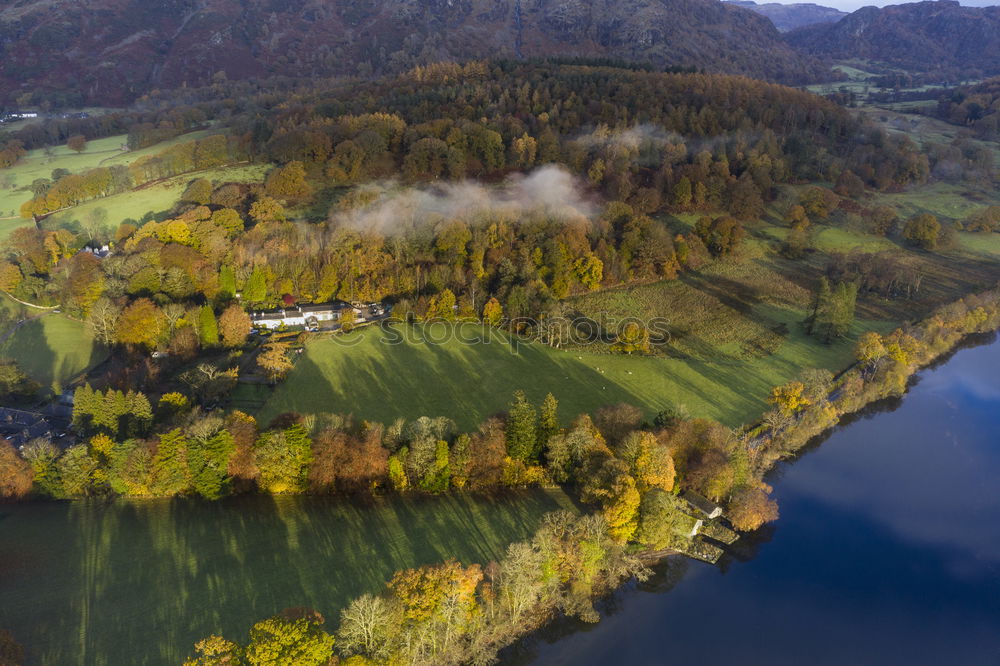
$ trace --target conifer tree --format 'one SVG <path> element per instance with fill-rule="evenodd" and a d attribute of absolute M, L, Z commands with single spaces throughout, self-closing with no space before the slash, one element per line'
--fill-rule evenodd
<path fill-rule="evenodd" d="M 534 462 L 537 458 L 536 450 L 537 442 L 536 429 L 537 415 L 534 407 L 528 402 L 523 391 L 518 390 L 514 395 L 514 402 L 511 404 L 507 420 L 506 435 L 507 450 L 510 457 L 525 463 Z"/>
<path fill-rule="evenodd" d="M 218 324 L 214 313 L 212 309 L 209 305 L 203 305 L 200 310 L 199 315 L 199 322 L 198 329 L 200 342 L 203 347 L 213 347 L 218 345 L 219 341 L 219 337 Z"/>
<path fill-rule="evenodd" d="M 220 268 L 219 279 L 219 295 L 223 298 L 231 298 L 235 296 L 236 290 L 236 281 L 235 274 L 232 268 L 229 264 L 225 264 Z"/>
<path fill-rule="evenodd" d="M 124 435 L 129 437 L 142 435 L 147 432 L 152 422 L 153 416 L 151 404 L 145 394 L 137 391 L 129 391 L 126 395 L 126 408 L 128 416 L 128 422 L 125 427 L 125 431 Z"/>
<path fill-rule="evenodd" d="M 828 338 L 835 337 L 839 338 L 844 337 L 849 333 L 855 317 L 856 300 L 858 287 L 856 283 L 841 282 L 837 286 L 834 293 Z"/>
<path fill-rule="evenodd" d="M 558 406 L 558 402 L 552 393 L 548 393 L 542 403 L 540 409 L 539 419 L 537 433 L 537 442 L 533 454 L 537 460 L 543 451 L 545 451 L 550 438 L 559 433 Z"/>
<path fill-rule="evenodd" d="M 180 429 L 175 429 L 167 433 L 160 435 L 159 442 L 153 461 L 153 489 L 155 494 L 163 496 L 173 496 L 186 491 L 189 485 L 190 474 L 188 466 L 188 440 Z"/>
<path fill-rule="evenodd" d="M 228 481 L 227 470 L 229 461 L 235 450 L 235 443 L 230 433 L 226 430 L 221 430 L 213 436 L 204 440 L 196 440 L 192 442 L 189 451 L 189 464 L 191 469 L 193 490 L 207 499 L 216 499 L 226 494 Z"/>
<path fill-rule="evenodd" d="M 819 280 L 817 290 L 814 296 L 809 315 L 805 321 L 805 325 L 807 334 L 812 335 L 817 331 L 825 312 L 828 307 L 831 296 L 831 291 L 828 279 L 823 275 Z"/>
<path fill-rule="evenodd" d="M 259 267 L 255 267 L 245 285 L 242 296 L 244 301 L 255 304 L 263 302 L 267 296 L 267 290 L 266 279 L 263 271 Z"/>

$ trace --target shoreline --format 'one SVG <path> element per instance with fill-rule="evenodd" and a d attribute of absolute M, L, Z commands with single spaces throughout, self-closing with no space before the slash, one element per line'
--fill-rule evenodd
<path fill-rule="evenodd" d="M 927 370 L 932 370 L 947 363 L 960 351 L 996 343 L 1000 332 L 1000 321 L 996 321 L 988 330 L 963 333 L 945 349 L 938 351 L 915 367 L 907 376 L 905 390 L 901 393 L 877 397 L 851 411 L 840 414 L 834 424 L 811 436 L 804 443 L 780 458 L 776 458 L 764 471 L 765 476 L 776 473 L 785 465 L 792 465 L 806 452 L 817 449 L 841 427 L 848 427 L 856 419 L 884 411 L 895 403 L 901 402 L 920 380 L 920 376 Z M 680 556 L 686 560 L 698 560 L 676 550 L 665 550 L 641 552 L 635 555 L 647 566 L 654 567 L 664 564 L 668 560 Z M 564 614 L 525 634 L 502 650 L 517 650 L 521 645 L 530 648 L 528 644 L 555 622 L 574 620 Z M 628 579 L 594 599 L 596 603 L 605 604 L 626 588 L 636 584 L 635 579 Z M 500 663 L 521 663 L 516 655 L 511 655 L 514 661 L 501 658 Z M 857 362 L 839 374 L 838 378 L 846 374 L 856 367 Z M 741 536 L 758 534 L 766 525 L 758 530 L 742 533 Z M 913 326 L 924 323 L 924 319 Z"/>

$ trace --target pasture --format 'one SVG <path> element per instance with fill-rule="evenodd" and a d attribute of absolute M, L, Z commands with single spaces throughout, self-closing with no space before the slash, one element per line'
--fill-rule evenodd
<path fill-rule="evenodd" d="M 143 157 L 156 154 L 173 145 L 202 138 L 221 131 L 213 129 L 206 129 L 184 134 L 139 150 L 129 151 L 122 149 L 128 138 L 125 134 L 88 141 L 85 151 L 78 153 L 63 146 L 32 150 L 13 167 L 0 171 L 0 241 L 14 229 L 29 223 L 18 215 L 21 204 L 33 196 L 26 188 L 37 179 L 50 179 L 55 169 L 64 169 L 73 173 L 78 173 L 100 166 L 127 165 Z M 106 211 L 109 228 L 115 228 L 123 219 L 141 219 L 147 212 L 158 213 L 171 207 L 184 188 L 180 177 L 142 189 L 85 203 L 53 216 L 51 224 L 63 225 L 81 220 L 86 215 L 99 207 Z M 251 168 L 214 169 L 204 173 L 204 177 L 235 182 L 254 182 L 262 179 L 264 167 L 259 165 Z"/>
<path fill-rule="evenodd" d="M 270 165 L 244 165 L 232 167 L 222 167 L 178 176 L 124 193 L 83 203 L 70 209 L 53 214 L 44 223 L 45 228 L 68 228 L 78 234 L 82 228 L 82 222 L 99 210 L 104 213 L 97 213 L 104 221 L 104 226 L 110 233 L 126 220 L 139 221 L 146 219 L 164 219 L 180 198 L 189 183 L 194 179 L 203 178 L 216 182 L 253 183 L 262 181 Z M 4 232 L 0 226 L 0 236 Z"/>
<path fill-rule="evenodd" d="M 14 359 L 29 377 L 40 383 L 44 390 L 50 389 L 57 393 L 64 389 L 70 381 L 105 359 L 106 353 L 95 341 L 83 323 L 60 314 L 24 307 L 4 296 L 0 299 L 3 309 L 8 313 L 8 321 L 4 331 L 0 331 L 0 357 Z M 28 319 L 23 324 L 16 323 L 22 319 Z"/>
<path fill-rule="evenodd" d="M 683 404 L 692 415 L 713 418 L 732 427 L 754 422 L 766 408 L 771 388 L 797 377 L 805 368 L 825 368 L 837 373 L 853 362 L 854 340 L 867 329 L 887 333 L 904 322 L 925 316 L 931 309 L 973 291 L 988 288 L 1000 281 L 1000 236 L 959 233 L 957 247 L 936 253 L 914 251 L 889 240 L 830 225 L 814 225 L 815 250 L 797 262 L 783 258 L 775 251 L 786 230 L 782 227 L 759 221 L 748 225 L 749 236 L 736 256 L 715 261 L 697 271 L 683 272 L 677 280 L 611 289 L 573 297 L 565 301 L 571 313 L 604 324 L 600 341 L 561 349 L 513 339 L 501 332 L 472 324 L 449 326 L 445 324 L 397 325 L 388 331 L 372 328 L 310 341 L 286 380 L 273 390 L 241 384 L 231 406 L 255 412 L 264 423 L 286 410 L 307 413 L 336 412 L 385 423 L 400 418 L 447 415 L 465 429 L 508 407 L 513 391 L 523 389 L 536 404 L 551 391 L 559 400 L 562 421 L 623 401 L 640 407 L 649 419 L 666 407 Z M 805 334 L 803 328 L 817 280 L 824 270 L 831 252 L 889 252 L 925 277 L 913 297 L 889 299 L 864 293 L 859 296 L 855 322 L 848 337 L 828 344 Z M 669 335 L 649 356 L 611 354 L 610 341 L 619 321 L 632 317 L 663 319 Z M 672 225 L 685 225 L 689 220 L 673 218 Z"/>
<path fill-rule="evenodd" d="M 821 366 L 835 370 L 850 364 L 853 346 L 848 342 L 827 346 L 796 333 L 777 340 L 773 351 L 742 359 L 739 343 L 719 343 L 718 353 L 686 358 L 617 355 L 574 349 L 555 349 L 545 345 L 515 340 L 499 331 L 472 324 L 454 326 L 440 324 L 396 325 L 388 332 L 373 327 L 344 335 L 311 341 L 288 378 L 271 393 L 262 388 L 257 396 L 248 386 L 238 393 L 232 407 L 253 408 L 255 399 L 263 402 L 256 413 L 263 423 L 285 411 L 351 413 L 357 418 L 389 423 L 400 417 L 449 416 L 463 428 L 471 428 L 490 415 L 506 409 L 515 390 L 522 389 L 535 404 L 550 392 L 560 401 L 559 414 L 564 423 L 605 406 L 626 402 L 640 407 L 648 418 L 671 405 L 684 405 L 693 415 L 713 418 L 733 427 L 754 421 L 767 407 L 766 399 L 771 387 L 795 377 L 803 368 Z M 794 327 L 801 311 L 777 308 L 767 312 L 772 321 Z M 857 324 L 855 333 L 876 324 L 867 322 Z"/>
<path fill-rule="evenodd" d="M 561 490 L 536 489 L 486 496 L 457 493 L 439 497 L 392 496 L 364 501 L 329 497 L 248 495 L 208 503 L 189 499 L 130 501 L 34 502 L 4 507 L 4 535 L 25 556 L 9 558 L 12 575 L 0 577 L 0 625 L 16 634 L 35 664 L 75 663 L 149 665 L 182 663 L 198 640 L 215 633 L 239 640 L 253 623 L 288 608 L 306 606 L 317 609 L 335 626 L 339 609 L 361 594 L 381 592 L 396 570 L 455 559 L 467 564 L 500 560 L 509 543 L 531 537 L 544 514 L 561 509 L 578 511 Z"/>

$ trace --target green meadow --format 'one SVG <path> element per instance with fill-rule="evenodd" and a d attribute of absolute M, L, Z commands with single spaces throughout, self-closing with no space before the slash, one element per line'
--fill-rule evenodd
<path fill-rule="evenodd" d="M 13 167 L 0 172 L 0 240 L 5 239 L 14 229 L 31 223 L 19 217 L 20 205 L 33 196 L 25 188 L 38 178 L 50 178 L 55 169 L 65 169 L 76 174 L 99 166 L 127 165 L 145 156 L 154 155 L 175 144 L 200 139 L 220 131 L 208 129 L 185 134 L 140 150 L 125 151 L 121 149 L 127 138 L 125 134 L 89 141 L 85 150 L 79 154 L 63 146 L 32 150 Z M 90 201 L 51 216 L 45 223 L 47 227 L 65 226 L 73 228 L 96 209 L 103 209 L 108 229 L 113 229 L 125 219 L 139 220 L 147 215 L 161 216 L 174 205 L 190 180 L 199 177 L 228 182 L 261 182 L 268 165 L 249 165 L 216 169 L 180 176 L 143 188 L 101 199 Z"/>
<path fill-rule="evenodd" d="M 4 575 L 0 577 L 0 626 L 12 632 L 28 650 L 28 663 L 154 666 L 182 663 L 198 639 L 215 633 L 242 640 L 252 623 L 288 608 L 306 606 L 316 609 L 335 627 L 339 610 L 360 594 L 380 591 L 396 570 L 455 559 L 467 564 L 500 560 L 508 544 L 531 537 L 544 513 L 578 509 L 563 491 L 536 489 L 482 497 L 459 493 L 438 497 L 394 496 L 369 500 L 300 496 L 241 496 L 209 503 L 191 499 L 105 502 L 40 502 L 0 507 L 5 544 L 17 543 L 16 556 L 4 558 Z"/>
<path fill-rule="evenodd" d="M 1000 235 L 959 233 L 956 248 L 937 253 L 913 252 L 890 240 L 831 225 L 813 225 L 815 252 L 801 261 L 786 260 L 774 251 L 787 230 L 783 227 L 761 222 L 748 225 L 749 237 L 736 257 L 711 263 L 700 271 L 683 273 L 677 280 L 606 290 L 570 298 L 566 303 L 572 313 L 605 323 L 600 341 L 561 349 L 511 338 L 504 333 L 474 324 L 453 325 L 439 324 L 395 325 L 388 331 L 375 328 L 361 329 L 348 335 L 318 338 L 308 343 L 289 376 L 273 390 L 259 385 L 240 385 L 231 406 L 253 412 L 265 423 L 282 412 L 351 414 L 356 418 L 388 423 L 398 418 L 445 415 L 466 429 L 507 408 L 513 392 L 521 388 L 537 403 L 550 391 L 560 400 L 560 415 L 565 422 L 605 406 L 624 402 L 639 406 L 649 418 L 668 406 L 683 405 L 692 415 L 712 418 L 732 427 L 755 422 L 766 409 L 771 388 L 795 378 L 805 368 L 824 368 L 837 373 L 852 363 L 854 342 L 867 329 L 887 333 L 905 321 L 921 318 L 933 307 L 997 283 Z M 913 299 L 885 299 L 873 294 L 859 296 L 856 322 L 847 338 L 829 343 L 806 335 L 803 327 L 817 279 L 831 253 L 855 250 L 891 252 L 926 277 Z M 612 354 L 608 341 L 617 322 L 632 316 L 658 318 L 669 335 L 648 356 Z"/>
<path fill-rule="evenodd" d="M 515 390 L 522 389 L 537 403 L 550 391 L 560 400 L 560 415 L 564 422 L 606 406 L 626 402 L 640 407 L 649 418 L 671 405 L 684 405 L 694 415 L 713 418 L 733 427 L 754 421 L 766 408 L 766 399 L 771 387 L 789 380 L 807 366 L 840 369 L 851 362 L 852 344 L 845 342 L 826 346 L 797 332 L 787 335 L 771 353 L 748 359 L 733 357 L 739 350 L 731 345 L 720 345 L 717 357 L 710 354 L 697 358 L 646 357 L 594 353 L 578 349 L 562 350 L 509 338 L 506 334 L 471 323 L 453 328 L 445 324 L 395 325 L 391 332 L 372 328 L 310 342 L 289 377 L 272 392 L 262 388 L 241 387 L 233 406 L 258 410 L 258 417 L 265 422 L 286 410 L 306 413 L 335 412 L 389 424 L 397 418 L 444 415 L 454 419 L 460 427 L 470 428 L 490 415 L 505 410 Z M 792 329 L 804 313 L 794 309 L 772 308 L 765 315 Z M 855 332 L 878 326 L 873 322 L 858 322 Z"/>
<path fill-rule="evenodd" d="M 24 307 L 4 296 L 0 300 L 1 307 L 11 314 L 5 331 L 0 331 L 0 357 L 14 359 L 26 374 L 39 383 L 45 389 L 60 391 L 72 380 L 106 358 L 106 353 L 95 341 L 84 323 L 54 312 Z M 18 327 L 17 322 L 25 318 L 30 319 Z"/>

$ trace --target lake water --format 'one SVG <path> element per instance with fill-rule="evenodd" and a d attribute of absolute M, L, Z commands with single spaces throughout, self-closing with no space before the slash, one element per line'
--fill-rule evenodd
<path fill-rule="evenodd" d="M 747 539 L 718 567 L 677 560 L 660 565 L 651 581 L 624 589 L 602 607 L 602 620 L 597 626 L 562 620 L 507 655 L 506 662 L 553 665 L 664 664 L 1000 664 L 1000 342 L 959 350 L 949 361 L 923 373 L 903 401 L 871 411 L 836 430 L 823 443 L 775 470 L 771 480 L 782 512 L 778 523 Z"/>

